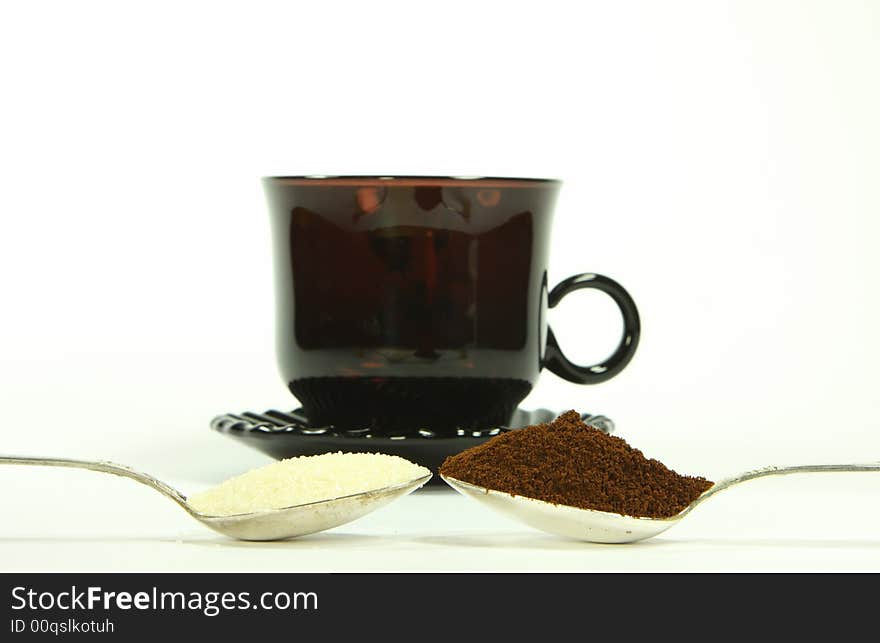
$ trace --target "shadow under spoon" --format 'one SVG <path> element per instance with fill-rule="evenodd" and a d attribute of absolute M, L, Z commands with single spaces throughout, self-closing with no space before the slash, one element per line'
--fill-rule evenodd
<path fill-rule="evenodd" d="M 456 491 L 479 502 L 500 513 L 543 531 L 569 538 L 598 543 L 629 543 L 653 537 L 676 525 L 697 506 L 718 493 L 741 483 L 762 477 L 800 473 L 880 472 L 880 463 L 859 464 L 828 464 L 781 467 L 771 466 L 743 473 L 715 483 L 678 514 L 665 518 L 634 517 L 620 514 L 555 504 L 536 499 L 493 490 L 452 478 L 441 476 Z"/>
<path fill-rule="evenodd" d="M 147 474 L 137 471 L 126 466 L 103 461 L 91 461 L 71 459 L 17 456 L 0 456 L 0 464 L 57 467 L 83 469 L 130 478 L 159 492 L 176 503 L 197 521 L 219 533 L 240 540 L 263 541 L 285 539 L 323 531 L 357 519 L 422 486 L 431 478 L 430 474 L 402 483 L 345 496 L 277 509 L 262 510 L 249 513 L 221 516 L 206 515 L 198 512 L 188 502 L 186 496 L 167 484 Z"/>

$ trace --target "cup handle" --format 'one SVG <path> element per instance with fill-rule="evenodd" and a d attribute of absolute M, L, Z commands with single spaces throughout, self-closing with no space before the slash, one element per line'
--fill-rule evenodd
<path fill-rule="evenodd" d="M 583 289 L 597 289 L 609 295 L 619 307 L 624 323 L 623 337 L 613 354 L 602 363 L 590 366 L 583 366 L 575 364 L 565 357 L 559 346 L 552 330 L 547 326 L 547 343 L 543 365 L 558 376 L 577 384 L 596 384 L 607 380 L 618 374 L 632 359 L 640 338 L 640 320 L 637 308 L 633 300 L 624 288 L 612 279 L 598 274 L 588 273 L 571 277 L 559 283 L 548 295 L 548 308 L 552 309 L 569 293 Z"/>

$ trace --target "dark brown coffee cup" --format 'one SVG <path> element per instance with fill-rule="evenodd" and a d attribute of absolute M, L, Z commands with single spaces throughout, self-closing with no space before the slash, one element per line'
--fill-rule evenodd
<path fill-rule="evenodd" d="M 571 382 L 590 385 L 612 378 L 628 364 L 638 345 L 640 324 L 635 304 L 623 287 L 607 277 L 591 273 L 574 276 L 549 289 L 547 271 L 552 211 L 561 182 L 540 179 L 409 177 L 272 177 L 263 179 L 271 216 L 275 266 L 277 351 L 282 377 L 313 425 L 396 433 L 420 431 L 447 434 L 456 430 L 503 425 L 533 387 L 543 366 Z M 593 287 L 610 295 L 619 307 L 625 324 L 622 340 L 609 358 L 600 364 L 582 367 L 566 359 L 547 323 L 546 315 L 568 292 Z"/>

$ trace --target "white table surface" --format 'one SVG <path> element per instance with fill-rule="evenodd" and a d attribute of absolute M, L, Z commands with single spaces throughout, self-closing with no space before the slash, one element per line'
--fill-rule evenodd
<path fill-rule="evenodd" d="M 15 473 L 18 482 L 27 480 L 29 495 L 4 498 L 6 519 L 0 544 L 0 559 L 4 570 L 260 570 L 281 571 L 428 570 L 553 570 L 576 571 L 652 570 L 880 570 L 880 523 L 875 512 L 877 484 L 872 498 L 844 479 L 828 480 L 822 485 L 767 481 L 717 499 L 662 536 L 642 543 L 622 546 L 585 544 L 552 537 L 492 514 L 450 490 L 421 491 L 360 520 L 323 533 L 286 542 L 250 543 L 231 541 L 202 528 L 171 503 L 132 482 L 82 473 L 33 471 Z M 823 520 L 810 508 L 815 502 L 834 502 L 839 495 L 846 499 Z M 13 474 L 6 471 L 0 479 L 7 487 Z"/>
<path fill-rule="evenodd" d="M 357 521 L 321 534 L 286 542 L 248 543 L 231 541 L 200 526 L 166 498 L 130 480 L 83 471 L 22 467 L 0 467 L 0 570 L 263 570 L 316 571 L 385 570 L 573 570 L 880 570 L 880 474 L 830 474 L 781 477 L 752 482 L 720 495 L 691 514 L 685 521 L 656 539 L 633 545 L 594 545 L 567 541 L 510 521 L 447 489 L 424 489 Z M 206 429 L 208 419 L 219 411 L 285 407 L 285 397 L 261 398 L 259 393 L 275 375 L 271 372 L 244 384 L 205 357 L 189 360 L 177 356 L 178 370 L 168 371 L 165 357 L 129 357 L 140 365 L 118 378 L 119 356 L 91 356 L 80 377 L 58 378 L 49 403 L 46 390 L 35 385 L 50 373 L 70 371 L 70 364 L 23 362 L 4 372 L 5 409 L 2 452 L 108 459 L 148 471 L 189 494 L 270 459 Z M 682 409 L 680 416 L 657 418 L 641 407 L 613 404 L 603 411 L 617 419 L 618 434 L 676 469 L 718 477 L 767 464 L 876 460 L 875 437 L 836 439 L 833 430 L 806 432 L 802 441 L 781 440 L 770 431 L 736 431 L 743 419 L 715 414 L 712 430 L 701 433 L 681 429 L 712 413 L 711 407 Z M 225 388 L 237 391 L 231 403 L 216 398 Z M 180 386 L 198 375 L 201 386 Z"/>

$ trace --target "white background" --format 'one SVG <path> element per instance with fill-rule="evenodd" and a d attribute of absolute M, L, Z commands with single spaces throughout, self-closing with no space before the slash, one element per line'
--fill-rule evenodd
<path fill-rule="evenodd" d="M 0 282 L 3 306 L 0 339 L 0 451 L 116 459 L 167 477 L 186 490 L 213 483 L 266 460 L 208 431 L 206 422 L 219 412 L 295 406 L 275 370 L 269 231 L 259 176 L 282 173 L 481 174 L 563 178 L 565 183 L 555 217 L 551 283 L 577 272 L 602 272 L 624 283 L 640 306 L 644 332 L 637 356 L 621 376 L 598 387 L 578 387 L 545 373 L 525 405 L 609 414 L 626 440 L 681 470 L 715 477 L 766 464 L 880 459 L 878 243 L 880 239 L 880 8 L 871 2 L 446 2 L 53 2 L 5 3 L 0 11 Z M 286 567 L 363 567 L 362 548 L 378 548 L 372 567 L 432 565 L 426 547 L 445 551 L 452 567 L 522 568 L 528 546 L 531 566 L 551 568 L 880 568 L 880 520 L 872 515 L 880 494 L 880 476 L 864 475 L 761 482 L 714 501 L 669 535 L 676 556 L 662 556 L 662 547 L 566 558 L 558 542 L 508 522 L 493 522 L 457 496 L 428 494 L 307 543 L 311 563 L 288 557 Z M 20 516 L 0 534 L 0 568 L 63 568 L 75 557 L 84 568 L 177 566 L 255 568 L 278 565 L 276 549 L 241 549 L 205 534 L 148 491 L 86 473 L 0 470 L 3 510 Z M 613 304 L 598 293 L 580 293 L 552 312 L 551 323 L 570 357 L 598 361 L 617 340 L 620 325 Z M 447 519 L 418 545 L 400 535 L 426 503 L 442 503 Z M 520 538 L 487 558 L 485 541 Z M 63 527 L 49 526 L 41 511 L 61 511 Z M 178 552 L 191 537 L 217 546 Z M 164 533 L 172 542 L 159 559 L 151 552 Z M 102 493 L 114 504 L 110 515 L 97 505 Z"/>

